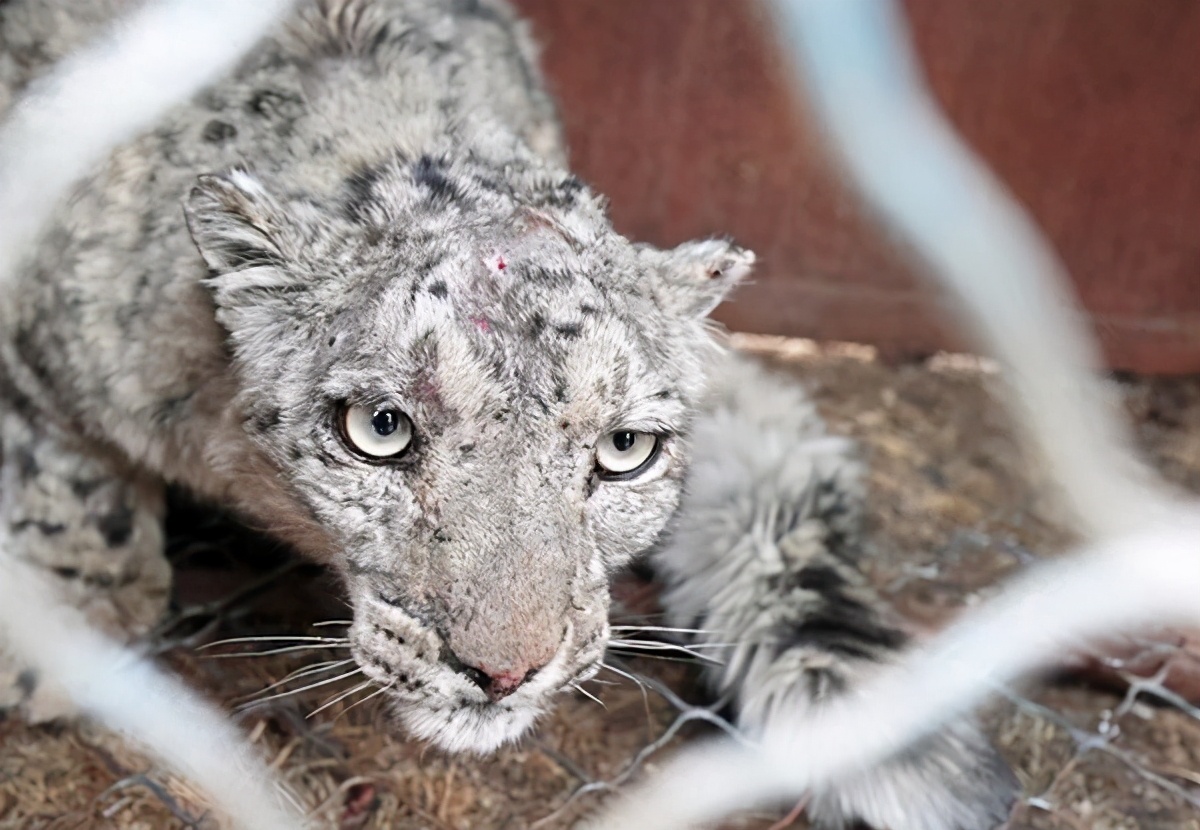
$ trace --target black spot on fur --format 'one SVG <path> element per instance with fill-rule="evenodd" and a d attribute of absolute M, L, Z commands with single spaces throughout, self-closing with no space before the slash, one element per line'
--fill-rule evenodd
<path fill-rule="evenodd" d="M 445 173 L 444 165 L 428 155 L 423 155 L 412 166 L 413 182 L 428 189 L 430 202 L 446 204 L 462 200 L 463 196 L 456 185 L 449 179 Z"/>
<path fill-rule="evenodd" d="M 206 124 L 201 133 L 202 140 L 206 142 L 220 144 L 237 137 L 237 130 L 235 126 L 226 122 L 217 119 L 213 119 Z"/>
<path fill-rule="evenodd" d="M 847 686 L 845 678 L 831 670 L 825 669 L 815 669 L 804 672 L 807 683 L 810 698 L 814 700 L 827 699 L 841 694 L 845 691 Z"/>
<path fill-rule="evenodd" d="M 403 610 L 406 606 L 402 599 L 398 597 L 386 595 L 381 592 L 377 592 L 377 598 L 386 604 Z"/>
<path fill-rule="evenodd" d="M 108 547 L 115 548 L 125 544 L 131 539 L 134 527 L 134 514 L 130 508 L 123 506 L 100 517 L 97 522 L 97 526 L 103 536 Z"/>
<path fill-rule="evenodd" d="M 451 6 L 452 11 L 458 15 L 473 17 L 500 25 L 507 23 L 500 13 L 492 6 L 482 3 L 478 0 L 454 0 Z"/>
<path fill-rule="evenodd" d="M 86 499 L 104 485 L 105 481 L 101 479 L 84 480 L 76 479 L 71 481 L 70 486 L 72 491 L 77 498 L 82 499 Z"/>
<path fill-rule="evenodd" d="M 582 326 L 577 323 L 570 323 L 568 324 L 559 324 L 555 326 L 556 332 L 561 336 L 567 339 L 577 339 L 581 336 L 582 330 Z"/>
<path fill-rule="evenodd" d="M 31 670 L 21 671 L 16 680 L 17 687 L 21 692 L 24 698 L 31 695 L 37 687 L 38 679 L 37 673 Z"/>
<path fill-rule="evenodd" d="M 390 23 L 384 22 L 374 36 L 366 48 L 369 53 L 377 52 L 388 42 L 392 35 L 391 30 Z"/>
<path fill-rule="evenodd" d="M 260 433 L 264 433 L 278 427 L 282 419 L 282 414 L 280 410 L 276 408 L 271 408 L 254 416 L 253 421 L 253 427 L 256 432 Z"/>
<path fill-rule="evenodd" d="M 255 92 L 247 102 L 245 108 L 249 112 L 262 118 L 295 120 L 303 111 L 303 101 L 297 96 L 291 93 L 277 90 L 263 89 Z"/>
<path fill-rule="evenodd" d="M 406 642 L 404 637 L 391 630 L 378 625 L 373 625 L 373 629 L 386 639 L 403 646 Z"/>
<path fill-rule="evenodd" d="M 0 400 L 4 400 L 6 408 L 14 414 L 19 415 L 27 421 L 34 421 L 45 414 L 37 408 L 29 398 L 11 385 L 5 383 L 0 377 Z M 3 465 L 3 451 L 0 447 L 0 465 Z"/>
<path fill-rule="evenodd" d="M 54 536 L 65 532 L 66 526 L 60 523 L 49 522 L 42 520 L 22 520 L 13 523 L 10 529 L 14 532 L 22 532 L 30 530 L 35 530 L 44 536 Z"/>
<path fill-rule="evenodd" d="M 804 619 L 788 631 L 781 632 L 779 650 L 783 651 L 790 647 L 805 646 L 856 659 L 876 659 L 882 651 L 893 651 L 905 644 L 907 638 L 903 633 L 879 621 L 868 607 L 850 598 L 837 594 L 826 598 L 822 608 Z"/>
<path fill-rule="evenodd" d="M 819 593 L 824 596 L 841 591 L 846 587 L 846 580 L 833 568 L 822 566 L 811 566 L 801 570 L 797 575 L 795 582 L 801 588 Z"/>
<path fill-rule="evenodd" d="M 167 399 L 156 405 L 152 418 L 157 425 L 168 425 L 183 419 L 193 394 L 189 392 L 184 395 Z"/>
<path fill-rule="evenodd" d="M 527 333 L 529 339 L 534 340 L 538 339 L 546 327 L 546 321 L 544 316 L 539 312 L 532 316 Z"/>
<path fill-rule="evenodd" d="M 348 177 L 344 184 L 346 195 L 342 204 L 342 212 L 349 219 L 360 222 L 364 220 L 376 203 L 374 192 L 375 185 L 383 175 L 380 167 L 366 167 Z"/>
<path fill-rule="evenodd" d="M 104 589 L 108 589 L 113 587 L 117 584 L 117 580 L 111 575 L 102 573 L 88 575 L 83 579 L 87 585 Z"/>
<path fill-rule="evenodd" d="M 13 455 L 15 460 L 20 478 L 24 482 L 28 482 L 35 478 L 40 474 L 41 470 L 33 451 L 26 447 L 18 447 Z"/>
<path fill-rule="evenodd" d="M 28 371 L 40 382 L 48 388 L 55 389 L 55 372 L 46 364 L 45 353 L 31 329 L 23 327 L 19 327 L 13 340 L 13 345 L 17 356 Z"/>
<path fill-rule="evenodd" d="M 420 274 L 429 274 L 447 259 L 447 253 L 443 250 L 439 249 L 429 254 L 421 263 L 416 266 L 416 272 Z"/>
<path fill-rule="evenodd" d="M 559 183 L 542 196 L 541 203 L 547 206 L 563 209 L 567 209 L 575 205 L 579 193 L 586 188 L 584 183 L 574 175 Z"/>
<path fill-rule="evenodd" d="M 560 288 L 569 287 L 574 281 L 574 275 L 568 271 L 549 268 L 538 265 L 531 265 L 523 268 L 524 275 L 530 281 Z"/>
<path fill-rule="evenodd" d="M 448 287 L 444 281 L 439 280 L 428 286 L 429 293 L 438 298 L 444 298 L 448 296 Z"/>

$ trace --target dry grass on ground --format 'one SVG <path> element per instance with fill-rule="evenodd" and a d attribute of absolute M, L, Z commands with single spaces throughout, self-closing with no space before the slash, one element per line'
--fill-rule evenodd
<path fill-rule="evenodd" d="M 994 380 L 969 361 L 941 360 L 928 365 L 891 368 L 875 363 L 863 349 L 818 349 L 766 343 L 767 358 L 808 383 L 834 428 L 862 440 L 871 463 L 870 576 L 917 630 L 935 628 L 1021 563 L 1062 549 L 1068 540 L 1047 518 L 1043 500 L 1025 476 L 1003 415 L 985 391 Z M 275 700 L 241 714 L 240 721 L 296 790 L 339 828 L 456 828 L 565 828 L 583 810 L 591 809 L 636 756 L 679 720 L 680 703 L 606 673 L 617 685 L 588 684 L 605 708 L 581 695 L 570 695 L 534 738 L 489 760 L 454 759 L 389 736 L 377 699 L 353 707 L 365 691 L 306 717 L 351 680 Z M 1200 719 L 1161 699 L 1163 686 L 1151 681 L 1137 698 L 1074 677 L 1030 685 L 1015 700 L 999 702 L 987 715 L 999 744 L 1018 770 L 1029 796 L 1013 816 L 1011 829 L 1200 830 Z M 172 522 L 182 616 L 167 637 L 164 660 L 223 702 L 253 694 L 294 669 L 341 654 L 325 651 L 240 659 L 209 659 L 194 649 L 198 642 L 243 634 L 328 634 L 337 629 L 312 624 L 345 616 L 345 609 L 319 570 L 293 563 L 266 543 L 192 509 L 180 508 Z M 90 727 L 28 727 L 11 720 L 0 723 L 0 828 L 182 828 L 208 825 L 186 786 L 163 775 L 114 738 Z M 1126 392 L 1140 435 L 1162 471 L 1190 490 L 1200 490 L 1200 381 L 1128 383 Z M 703 703 L 688 664 L 635 658 L 626 665 L 693 703 Z M 769 829 L 783 813 L 746 818 L 737 827 Z M 1200 668 L 1183 652 L 1171 652 L 1178 669 Z M 693 722 L 681 727 L 682 740 L 712 728 Z M 639 774 L 650 772 L 669 747 L 640 763 Z"/>

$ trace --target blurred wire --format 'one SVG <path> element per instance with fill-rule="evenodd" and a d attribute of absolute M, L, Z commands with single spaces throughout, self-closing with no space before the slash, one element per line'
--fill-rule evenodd
<path fill-rule="evenodd" d="M 762 747 L 749 749 L 724 742 L 686 751 L 637 794 L 619 804 L 592 827 L 607 830 L 651 826 L 663 830 L 711 821 L 737 809 L 798 797 L 812 786 L 835 782 L 888 758 L 986 698 L 1001 684 L 1040 666 L 1081 639 L 1114 632 L 1129 626 L 1200 619 L 1200 517 L 1146 470 L 1089 370 L 1096 365 L 1095 350 L 1070 308 L 1063 270 L 1031 222 L 949 128 L 925 91 L 899 12 L 891 0 L 774 0 L 772 7 L 795 71 L 851 180 L 876 214 L 911 246 L 936 283 L 954 293 L 962 319 L 984 348 L 1004 362 L 1010 389 L 1007 399 L 1029 444 L 1040 454 L 1079 526 L 1097 542 L 1066 560 L 1032 568 L 998 597 L 979 608 L 850 699 L 839 700 L 812 718 L 782 718 L 766 731 Z"/>

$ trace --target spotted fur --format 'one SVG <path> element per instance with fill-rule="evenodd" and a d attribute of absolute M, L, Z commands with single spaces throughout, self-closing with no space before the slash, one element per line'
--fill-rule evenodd
<path fill-rule="evenodd" d="M 161 614 L 169 580 L 161 552 L 161 489 L 173 483 L 233 509 L 341 573 L 354 609 L 353 654 L 368 676 L 383 685 L 407 730 L 451 750 L 485 752 L 522 735 L 565 686 L 595 673 L 608 641 L 608 578 L 649 548 L 673 581 L 672 613 L 742 636 L 757 636 L 764 623 L 782 642 L 750 648 L 717 682 L 734 688 L 744 724 L 762 724 L 773 706 L 839 691 L 863 664 L 884 658 L 903 643 L 858 587 L 848 552 L 856 506 L 852 465 L 833 441 L 816 467 L 808 439 L 820 423 L 803 398 L 783 396 L 795 429 L 763 433 L 784 477 L 732 476 L 728 493 L 709 477 L 734 472 L 712 449 L 723 441 L 718 389 L 741 401 L 740 378 L 753 371 L 720 355 L 704 318 L 753 265 L 753 255 L 724 240 L 699 241 L 665 251 L 632 243 L 612 230 L 601 199 L 566 169 L 560 132 L 524 26 L 500 0 L 301 0 L 293 17 L 232 73 L 109 157 L 64 205 L 0 307 L 4 519 L 17 555 L 55 575 L 64 595 L 114 630 L 135 636 Z M 70 0 L 12 0 L 0 7 L 0 38 L 27 46 L 0 64 L 5 101 L 106 19 L 74 15 Z M 960 830 L 982 830 L 1005 783 L 998 774 L 960 778 L 975 756 L 995 767 L 991 750 L 968 728 L 969 739 L 934 747 L 919 782 L 955 788 Z M 338 423 L 343 407 L 384 404 L 407 412 L 415 428 L 412 448 L 396 462 L 369 463 L 348 447 Z M 596 475 L 595 442 L 616 428 L 658 433 L 663 449 L 643 476 L 619 482 Z M 703 539 L 669 530 L 744 519 L 772 510 L 763 532 L 774 550 L 798 550 L 796 565 L 758 579 L 734 533 Z M 17 668 L 9 686 L 28 706 L 37 701 L 37 681 Z M 856 797 L 822 808 L 829 821 L 870 813 Z M 500 697 L 481 677 L 519 677 L 521 685 Z M 716 573 L 727 573 L 740 594 L 705 589 Z M 770 394 L 750 394 L 742 403 L 771 413 Z"/>

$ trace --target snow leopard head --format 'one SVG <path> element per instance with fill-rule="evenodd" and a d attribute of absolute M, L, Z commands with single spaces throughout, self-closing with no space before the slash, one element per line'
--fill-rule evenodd
<path fill-rule="evenodd" d="M 713 348 L 704 317 L 752 266 L 753 255 L 724 241 L 691 242 L 668 252 L 633 244 L 613 231 L 597 198 L 574 177 L 535 170 L 502 172 L 469 161 L 396 156 L 348 178 L 333 198 L 281 192 L 246 171 L 202 177 L 186 203 L 189 227 L 210 270 L 209 285 L 239 373 L 241 414 L 255 444 L 277 471 L 299 515 L 321 527 L 329 560 L 344 574 L 355 611 L 350 640 L 359 665 L 387 692 L 407 729 L 450 750 L 488 751 L 521 735 L 561 690 L 596 673 L 607 644 L 608 577 L 661 534 L 679 501 L 693 413 L 702 391 L 706 349 Z"/>

